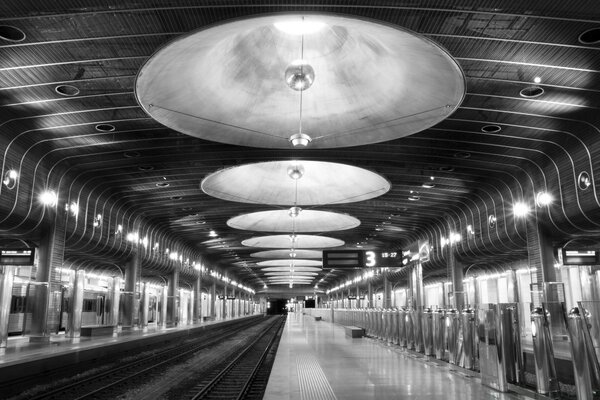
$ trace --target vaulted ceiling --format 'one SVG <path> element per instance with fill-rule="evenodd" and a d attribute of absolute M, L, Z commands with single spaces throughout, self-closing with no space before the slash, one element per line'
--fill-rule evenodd
<path fill-rule="evenodd" d="M 445 273 L 445 258 L 440 241 L 454 232 L 462 233 L 455 251 L 465 263 L 491 266 L 526 258 L 525 222 L 513 216 L 513 204 L 523 201 L 537 209 L 538 218 L 558 246 L 577 240 L 597 247 L 600 230 L 599 180 L 600 162 L 600 10 L 595 1 L 428 1 L 424 2 L 388 1 L 199 1 L 168 0 L 151 2 L 75 0 L 36 1 L 0 2 L 0 145 L 4 183 L 0 190 L 0 244 L 9 245 L 15 240 L 36 242 L 49 215 L 37 199 L 46 188 L 58 191 L 60 207 L 77 201 L 80 215 L 67 221 L 65 261 L 85 268 L 108 271 L 127 260 L 133 246 L 118 235 L 118 226 L 150 239 L 143 263 L 146 277 L 163 275 L 178 267 L 163 256 L 165 247 L 179 248 L 186 258 L 201 257 L 203 263 L 226 272 L 258 291 L 267 279 L 252 253 L 262 250 L 241 245 L 244 240 L 266 233 L 231 228 L 226 221 L 242 214 L 278 209 L 286 211 L 289 205 L 259 204 L 225 200 L 205 194 L 200 185 L 204 178 L 224 168 L 269 161 L 325 161 L 352 165 L 379 174 L 391 184 L 390 190 L 380 196 L 351 203 L 322 204 L 314 209 L 348 214 L 361 222 L 350 230 L 315 233 L 344 240 L 346 247 L 398 252 L 420 239 L 430 240 L 432 259 L 424 267 L 428 274 Z M 257 107 L 240 116 L 234 82 L 223 88 L 219 99 L 200 95 L 195 106 L 200 116 L 217 102 L 233 104 L 229 114 L 219 111 L 219 125 L 201 124 L 197 136 L 179 132 L 167 120 L 158 119 L 136 95 L 137 74 L 157 51 L 186 34 L 233 21 L 290 13 L 344 17 L 411 31 L 444 48 L 462 70 L 466 87 L 463 100 L 425 130 L 405 136 L 403 122 L 387 127 L 385 140 L 350 146 L 342 142 L 328 148 L 290 146 L 252 146 L 251 141 L 236 145 L 219 137 L 221 127 L 268 114 L 261 96 L 271 93 L 257 80 L 243 87 L 256 89 Z M 307 125 L 317 113 L 321 125 L 330 119 L 339 124 L 356 119 L 367 132 L 379 130 L 380 118 L 405 118 L 402 106 L 357 82 L 351 95 L 365 104 L 375 96 L 385 112 L 351 116 L 352 108 L 313 103 L 304 116 Z M 351 52 L 338 60 L 343 70 L 359 70 L 350 77 L 373 76 L 380 65 Z M 429 100 L 441 96 L 450 83 L 434 79 L 433 83 L 416 82 L 409 93 L 419 102 L 419 84 Z M 289 132 L 298 122 L 297 111 L 282 104 L 274 131 Z M 311 282 L 327 289 L 344 277 L 322 271 Z M 256 78 L 257 63 L 235 70 L 242 82 Z M 222 72 L 218 65 L 203 71 L 200 80 L 208 85 Z M 550 205 L 535 205 L 535 196 L 546 191 L 554 197 Z M 236 52 L 219 56 L 220 62 L 244 62 Z M 194 268 L 183 268 L 182 280 L 194 278 Z M 13 188 L 8 174 L 13 169 L 19 174 Z M 159 243 L 159 255 L 152 252 L 153 243 Z M 92 226 L 98 214 L 102 216 L 99 226 Z M 274 80 L 283 79 L 283 71 L 277 71 Z M 385 75 L 379 83 L 385 89 Z"/>

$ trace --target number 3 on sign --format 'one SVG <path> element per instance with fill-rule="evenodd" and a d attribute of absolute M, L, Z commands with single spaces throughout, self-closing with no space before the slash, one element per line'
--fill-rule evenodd
<path fill-rule="evenodd" d="M 365 252 L 366 260 L 365 266 L 368 267 L 374 267 L 376 264 L 376 256 L 375 252 L 371 251 L 367 251 Z"/>

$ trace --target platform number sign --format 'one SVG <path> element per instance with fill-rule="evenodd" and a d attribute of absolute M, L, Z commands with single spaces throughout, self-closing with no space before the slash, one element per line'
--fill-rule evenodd
<path fill-rule="evenodd" d="M 368 267 L 375 267 L 377 264 L 376 253 L 373 251 L 366 251 L 365 254 L 365 266 Z"/>
<path fill-rule="evenodd" d="M 378 266 L 383 267 L 392 267 L 397 266 L 397 261 L 399 257 L 399 253 L 395 252 L 387 252 L 365 251 L 365 267 L 374 267 Z"/>

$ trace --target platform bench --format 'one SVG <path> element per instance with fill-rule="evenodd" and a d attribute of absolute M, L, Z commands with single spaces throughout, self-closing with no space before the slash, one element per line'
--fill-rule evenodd
<path fill-rule="evenodd" d="M 362 328 L 355 326 L 344 326 L 345 331 L 345 335 L 348 337 L 357 338 L 361 338 L 364 336 L 365 332 L 364 328 Z"/>
<path fill-rule="evenodd" d="M 322 319 L 322 317 L 320 316 L 314 316 L 314 320 L 317 321 L 321 321 Z"/>
<path fill-rule="evenodd" d="M 114 331 L 114 327 L 112 326 L 89 326 L 85 327 L 81 327 L 81 336 L 87 337 L 106 336 L 110 336 L 112 335 Z"/>

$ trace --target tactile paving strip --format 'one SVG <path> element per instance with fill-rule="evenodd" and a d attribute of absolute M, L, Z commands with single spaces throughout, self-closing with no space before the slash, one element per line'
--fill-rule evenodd
<path fill-rule="evenodd" d="M 302 400 L 338 400 L 318 361 L 312 354 L 299 354 L 296 359 L 297 373 L 299 381 L 300 392 Z"/>

